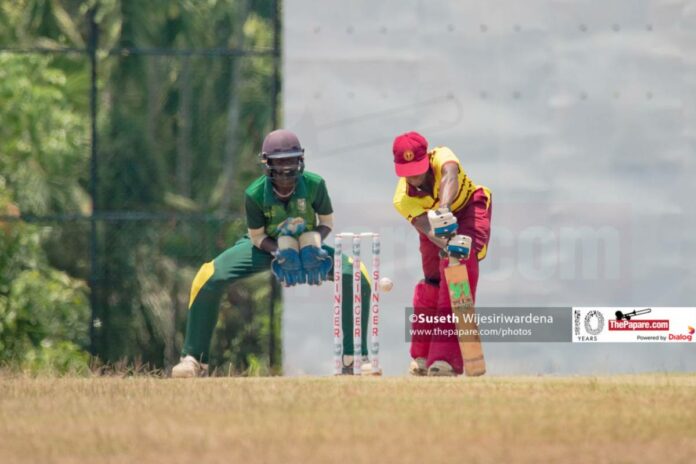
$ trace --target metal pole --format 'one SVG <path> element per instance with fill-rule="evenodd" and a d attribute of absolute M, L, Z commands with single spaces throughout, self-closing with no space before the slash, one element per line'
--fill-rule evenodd
<path fill-rule="evenodd" d="M 90 264 L 90 275 L 89 279 L 91 316 L 90 327 L 90 351 L 93 356 L 98 355 L 101 344 L 97 342 L 98 336 L 97 332 L 99 321 L 97 290 L 98 286 L 98 244 L 97 227 L 95 215 L 99 210 L 98 191 L 98 146 L 97 123 L 97 67 L 98 27 L 95 19 L 97 6 L 94 6 L 88 14 L 90 29 L 88 52 L 91 70 L 90 103 L 91 131 L 90 185 L 90 194 L 92 205 L 92 211 L 90 217 L 90 238 L 89 242 Z"/>
<path fill-rule="evenodd" d="M 273 35 L 273 63 L 271 101 L 271 124 L 273 129 L 277 128 L 279 124 L 278 105 L 278 99 L 280 91 L 280 37 L 281 30 L 280 9 L 280 0 L 274 0 Z M 269 316 L 269 366 L 274 374 L 278 366 L 278 361 L 276 358 L 276 345 L 275 302 L 282 294 L 279 285 L 271 273 L 270 278 L 271 291 L 270 293 Z"/>
<path fill-rule="evenodd" d="M 279 102 L 278 101 L 281 90 L 280 68 L 281 64 L 281 31 L 282 29 L 280 0 L 274 0 L 273 35 L 273 63 L 271 95 L 272 100 L 271 105 L 271 109 L 272 129 L 277 129 L 280 123 L 278 111 Z"/>

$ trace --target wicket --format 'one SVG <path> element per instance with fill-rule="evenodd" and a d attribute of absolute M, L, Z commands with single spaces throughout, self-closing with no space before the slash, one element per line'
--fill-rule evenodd
<path fill-rule="evenodd" d="M 353 375 L 362 375 L 362 336 L 361 315 L 362 311 L 361 278 L 361 238 L 372 238 L 372 244 L 372 287 L 370 305 L 370 317 L 372 324 L 370 343 L 370 359 L 372 366 L 372 375 L 378 375 L 382 372 L 379 363 L 379 316 L 380 244 L 379 233 L 365 232 L 363 233 L 336 233 L 335 238 L 334 267 L 334 295 L 333 318 L 334 352 L 334 373 L 338 375 L 342 374 L 343 363 L 342 358 L 343 354 L 342 305 L 343 298 L 342 275 L 343 239 L 352 239 L 352 254 L 353 260 L 352 267 L 353 289 L 353 338 L 354 342 Z"/>

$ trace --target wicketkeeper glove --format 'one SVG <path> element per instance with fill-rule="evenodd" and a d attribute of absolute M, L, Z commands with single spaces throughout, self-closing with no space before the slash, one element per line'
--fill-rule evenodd
<path fill-rule="evenodd" d="M 449 209 L 450 208 L 438 208 L 440 209 L 428 211 L 427 215 L 431 229 L 436 237 L 449 237 L 455 234 L 458 226 L 457 219 Z"/>
<path fill-rule="evenodd" d="M 271 270 L 275 277 L 286 287 L 293 286 L 299 283 L 305 283 L 300 256 L 298 241 L 294 238 L 287 236 L 279 236 L 278 241 L 279 248 L 274 254 L 274 258 L 271 264 Z"/>
<path fill-rule="evenodd" d="M 301 260 L 306 282 L 310 285 L 320 285 L 323 281 L 327 280 L 332 264 L 331 258 L 326 251 L 321 248 L 321 237 L 319 233 L 315 231 L 310 231 L 302 234 L 299 239 Z"/>

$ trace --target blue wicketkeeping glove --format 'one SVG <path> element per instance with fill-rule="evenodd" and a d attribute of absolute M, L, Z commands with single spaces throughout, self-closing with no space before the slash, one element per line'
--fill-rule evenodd
<path fill-rule="evenodd" d="M 302 234 L 299 239 L 300 247 L 300 254 L 302 266 L 307 283 L 311 285 L 320 285 L 323 281 L 327 280 L 332 264 L 331 258 L 326 251 L 321 248 L 321 238 L 319 233 L 313 231 Z"/>
<path fill-rule="evenodd" d="M 289 237 L 279 238 L 279 250 L 276 252 L 275 257 L 271 263 L 271 271 L 280 282 L 286 286 L 293 286 L 299 283 L 304 283 L 305 281 L 300 255 L 297 249 L 297 241 Z M 285 242 L 294 242 L 287 246 Z"/>
<path fill-rule="evenodd" d="M 300 249 L 300 254 L 302 263 L 302 267 L 306 276 L 307 283 L 311 285 L 319 285 L 324 281 L 328 279 L 328 275 L 331 269 L 331 259 L 327 252 L 321 248 L 313 246 L 307 246 Z"/>

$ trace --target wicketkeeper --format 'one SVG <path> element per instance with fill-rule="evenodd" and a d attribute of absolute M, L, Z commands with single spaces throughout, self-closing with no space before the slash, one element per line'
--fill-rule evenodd
<path fill-rule="evenodd" d="M 451 313 L 450 298 L 443 271 L 448 264 L 447 253 L 456 254 L 459 250 L 462 235 L 470 237 L 472 244 L 468 258 L 462 261 L 467 266 L 472 296 L 475 302 L 476 291 L 479 273 L 478 262 L 486 256 L 490 233 L 490 224 L 492 207 L 490 191 L 485 187 L 475 185 L 466 174 L 455 154 L 448 147 L 438 146 L 428 150 L 428 141 L 417 132 L 409 132 L 394 138 L 393 151 L 396 174 L 400 177 L 393 199 L 396 210 L 415 227 L 419 234 L 424 279 L 415 286 L 413 303 L 415 314 L 445 316 Z M 412 359 L 409 373 L 416 375 L 449 376 L 463 373 L 463 364 L 453 322 L 431 324 L 414 322 L 410 352 Z M 432 329 L 431 335 L 414 335 L 423 329 Z"/>
<path fill-rule="evenodd" d="M 245 204 L 248 233 L 231 247 L 201 267 L 194 279 L 191 288 L 185 340 L 180 361 L 172 370 L 172 376 L 182 378 L 207 375 L 209 347 L 218 316 L 221 296 L 228 284 L 244 277 L 270 269 L 283 286 L 292 286 L 300 284 L 319 285 L 325 280 L 333 278 L 333 249 L 322 242 L 330 234 L 333 222 L 333 210 L 324 180 L 318 175 L 304 170 L 304 150 L 294 132 L 281 129 L 269 133 L 264 140 L 260 157 L 264 168 L 264 175 L 252 182 L 245 192 Z M 342 305 L 344 372 L 351 373 L 353 364 L 352 315 L 352 262 L 344 256 L 342 269 L 344 298 Z M 363 370 L 371 370 L 367 353 L 367 327 L 371 287 L 363 269 L 362 282 L 362 342 Z"/>

